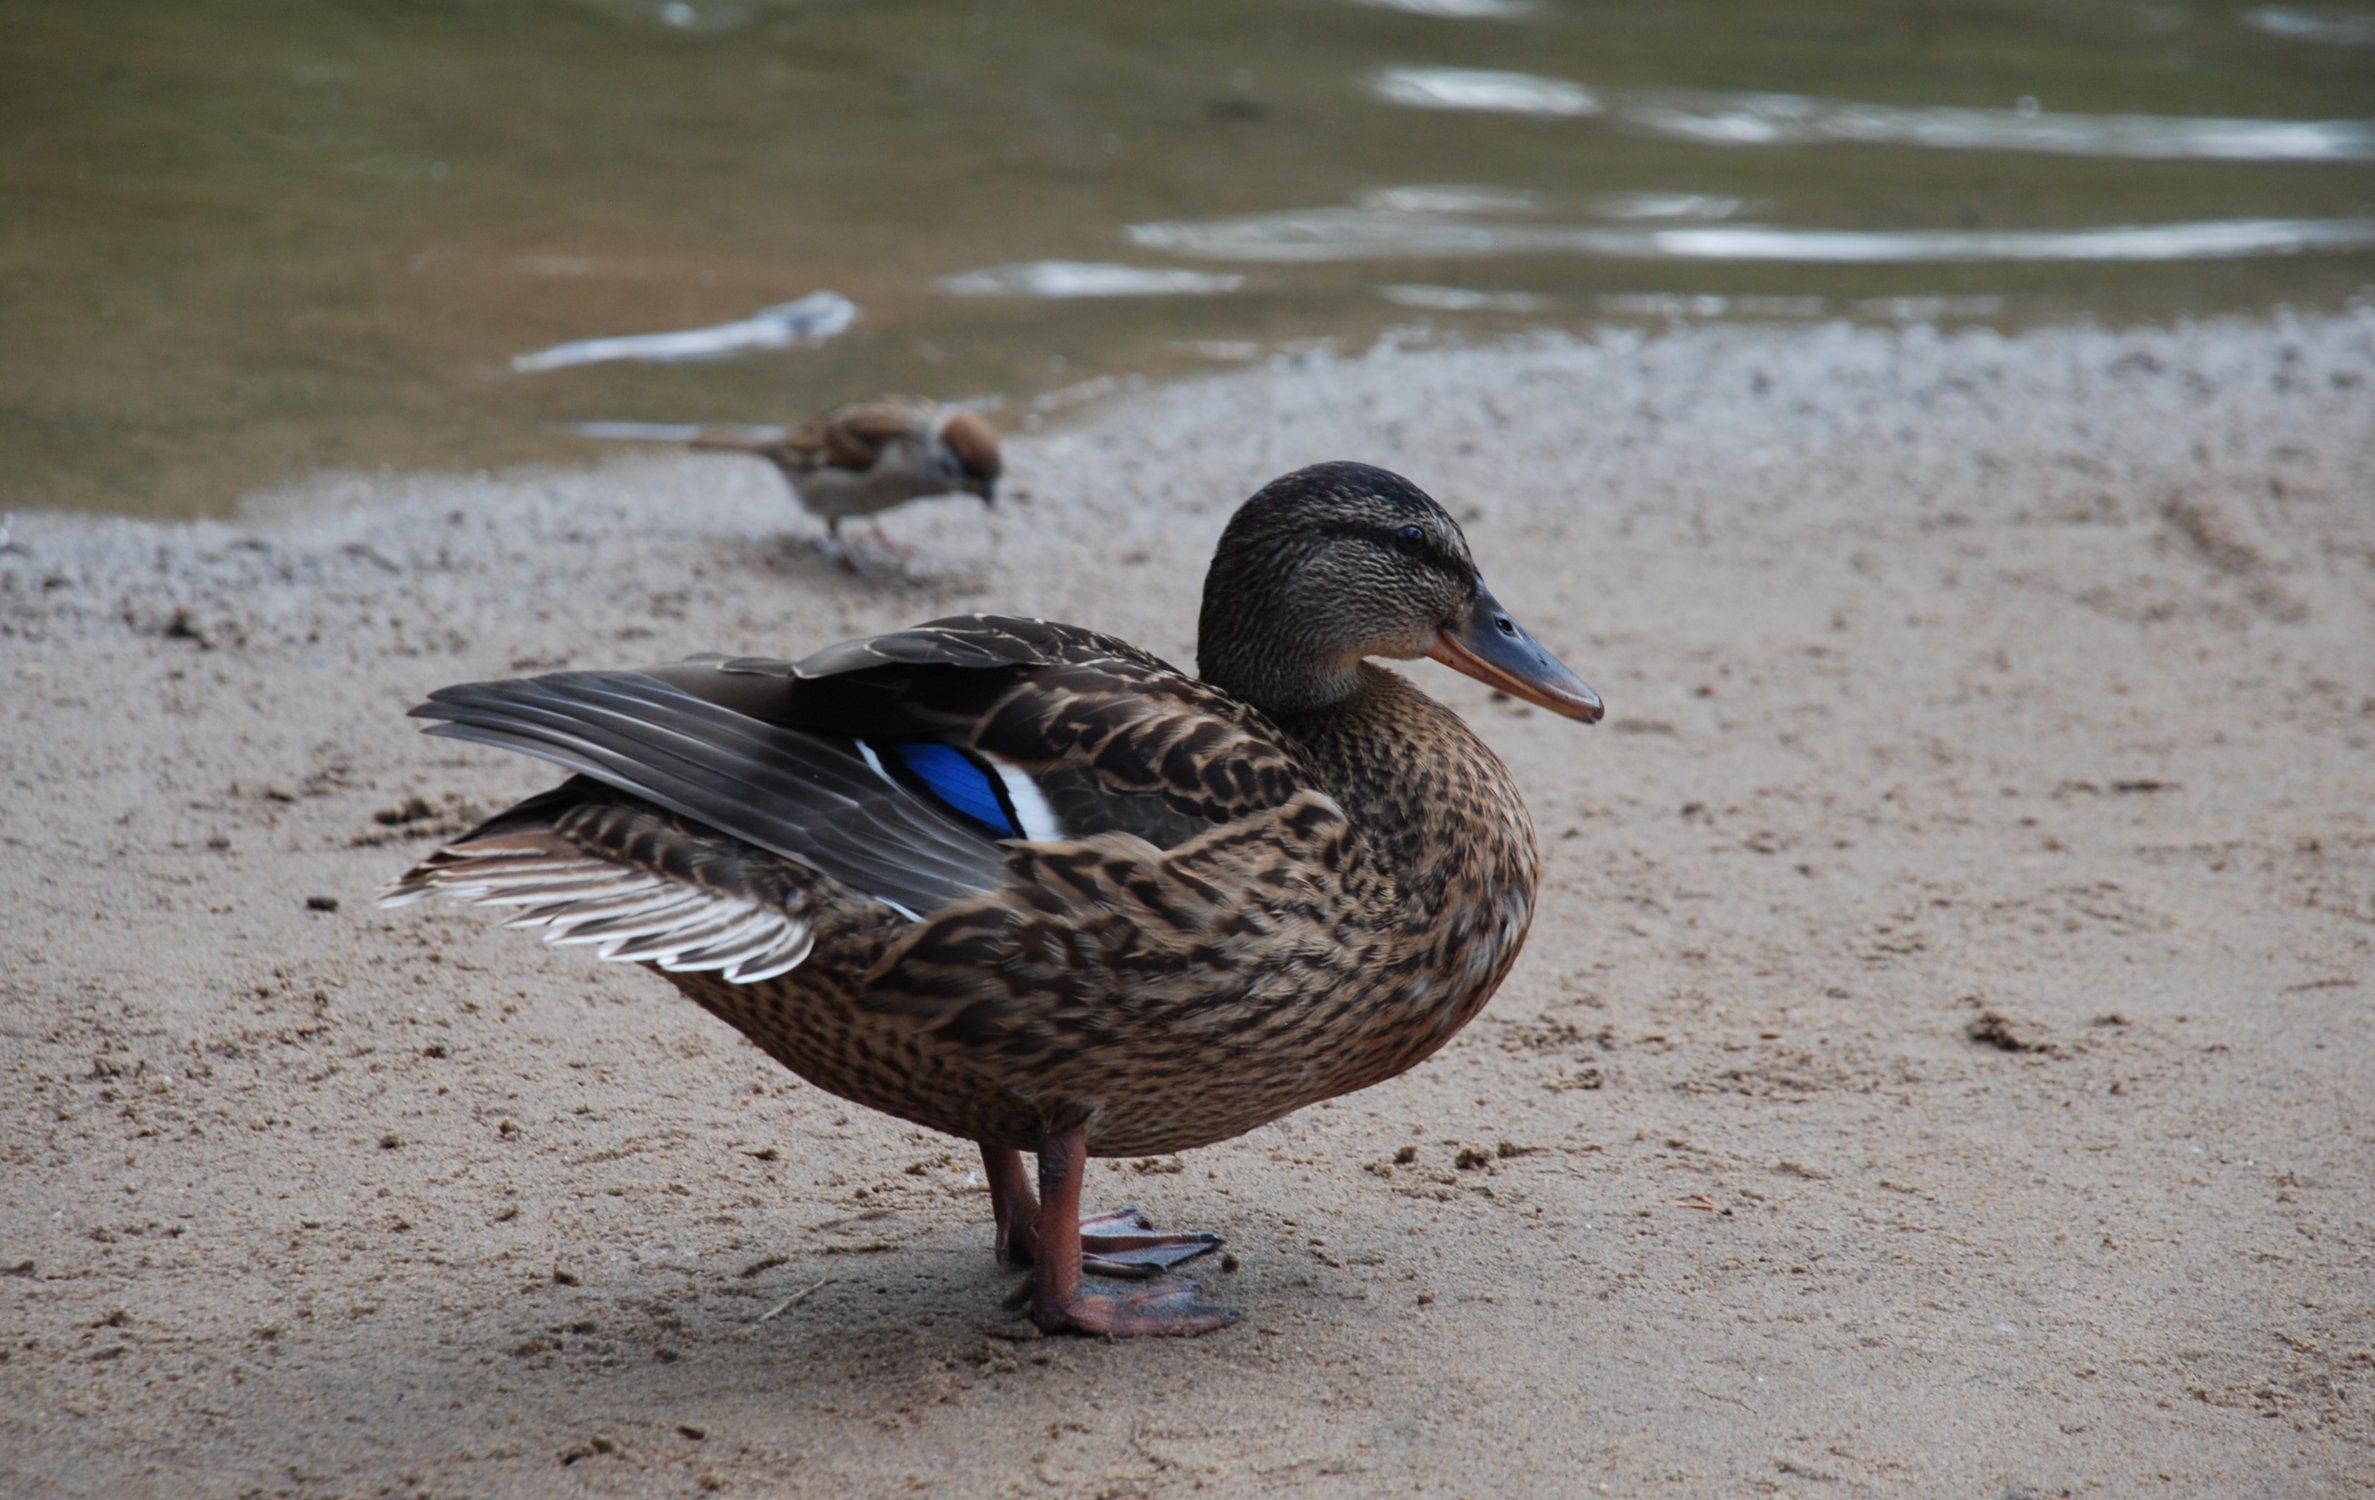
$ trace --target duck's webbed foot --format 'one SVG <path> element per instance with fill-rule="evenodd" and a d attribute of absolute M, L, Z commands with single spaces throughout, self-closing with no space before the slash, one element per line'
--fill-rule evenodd
<path fill-rule="evenodd" d="M 1153 1230 L 1141 1214 L 1128 1209 L 1081 1221 L 1079 1201 L 1086 1160 L 1085 1133 L 1075 1130 L 1048 1140 L 1039 1151 L 1040 1193 L 1026 1242 L 1018 1212 L 1029 1190 L 1018 1153 L 1004 1151 L 1012 1166 L 1000 1161 L 998 1148 L 983 1148 L 999 1217 L 1001 1254 L 1011 1265 L 1025 1258 L 1035 1274 L 1016 1301 L 1027 1299 L 1034 1322 L 1046 1332 L 1076 1331 L 1115 1337 L 1200 1334 L 1228 1326 L 1240 1317 L 1238 1311 L 1202 1303 L 1194 1282 L 1156 1282 L 1137 1288 L 1085 1286 L 1083 1272 L 1140 1279 L 1219 1246 L 1221 1237 L 1206 1233 L 1165 1233 Z"/>
<path fill-rule="evenodd" d="M 1157 1281 L 1134 1287 L 1079 1288 L 1056 1308 L 1045 1307 L 1035 1294 L 1029 1296 L 1033 1321 L 1045 1332 L 1078 1332 L 1114 1337 L 1163 1336 L 1193 1336 L 1231 1326 L 1242 1316 L 1237 1309 L 1207 1305 L 1200 1300 L 1198 1283 L 1191 1281 Z"/>
<path fill-rule="evenodd" d="M 1133 1206 L 1083 1219 L 1078 1224 L 1083 1273 L 1127 1279 L 1143 1278 L 1216 1249 L 1224 1243 L 1222 1235 L 1200 1231 L 1158 1232 L 1149 1218 Z M 996 1251 L 1001 1264 L 1027 1269 L 1036 1263 L 1040 1207 L 1020 1153 L 1009 1147 L 981 1146 L 997 1227 Z"/>
<path fill-rule="evenodd" d="M 1218 1233 L 1199 1231 L 1159 1232 L 1145 1215 L 1133 1206 L 1082 1220 L 1079 1225 L 1084 1273 L 1124 1278 L 1143 1278 L 1216 1249 L 1225 1241 Z"/>

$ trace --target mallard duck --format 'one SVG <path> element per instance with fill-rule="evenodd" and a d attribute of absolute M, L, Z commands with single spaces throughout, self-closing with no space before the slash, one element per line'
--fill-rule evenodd
<path fill-rule="evenodd" d="M 1329 463 L 1286 474 L 1246 501 L 1226 527 L 1204 587 L 1196 677 L 1110 635 L 1044 620 L 973 615 L 830 646 L 798 662 L 709 656 L 643 671 L 577 671 L 442 689 L 414 711 L 438 734 L 529 753 L 577 773 L 427 857 L 392 886 L 391 903 L 439 892 L 516 912 L 510 924 L 654 969 L 799 1076 L 838 1096 L 980 1145 L 1001 1260 L 1035 1271 L 1023 1294 L 1039 1327 L 1112 1335 L 1199 1334 L 1235 1320 L 1186 1281 L 1114 1286 L 1085 1277 L 1145 1278 L 1219 1245 L 1217 1234 L 1158 1231 L 1131 1210 L 1081 1219 L 1085 1159 L 1172 1153 L 1224 1140 L 1311 1104 L 1395 1077 L 1442 1047 L 1485 1004 L 1516 958 L 1533 914 L 1539 859 L 1532 822 L 1505 766 L 1457 715 L 1366 657 L 1431 658 L 1573 720 L 1598 720 L 1601 700 L 1528 635 L 1484 586 L 1459 526 L 1407 479 L 1358 463 Z"/>

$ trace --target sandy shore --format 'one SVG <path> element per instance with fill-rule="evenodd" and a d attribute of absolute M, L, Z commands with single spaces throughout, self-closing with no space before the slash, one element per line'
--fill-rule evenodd
<path fill-rule="evenodd" d="M 2147 332 L 1724 331 L 1306 362 L 1141 395 L 1012 447 L 1016 505 L 930 504 L 890 521 L 920 553 L 904 579 L 868 585 L 825 564 L 763 465 L 668 454 L 527 476 L 326 479 L 236 522 L 179 527 L 20 515 L 0 556 L 0 844 L 0 1492 L 43 1494 L 1307 1494 L 2312 1495 L 2375 1488 L 2375 322 L 2364 318 Z M 475 677 L 722 650 L 776 654 L 957 609 L 1004 608 L 1093 622 L 1188 661 L 1203 559 L 1234 501 L 1286 467 L 1343 455 L 1402 468 L 1461 514 L 1497 594 L 1608 698 L 1610 721 L 1589 731 L 1418 667 L 1514 764 L 1546 837 L 1548 885 L 1531 947 L 1485 1018 L 1414 1075 L 1184 1159 L 1099 1165 L 1094 1197 L 1229 1235 L 1236 1268 L 1205 1279 L 1247 1322 L 1192 1344 L 1039 1340 L 1007 1312 L 972 1152 L 809 1091 L 654 980 L 450 910 L 376 911 L 372 894 L 437 835 L 549 779 L 528 762 L 419 737 L 401 713 L 432 686 Z"/>

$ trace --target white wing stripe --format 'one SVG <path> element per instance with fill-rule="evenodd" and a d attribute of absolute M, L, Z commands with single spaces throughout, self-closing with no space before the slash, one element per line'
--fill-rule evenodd
<path fill-rule="evenodd" d="M 883 765 L 877 753 L 865 739 L 853 739 L 852 741 L 867 766 L 886 784 L 894 786 L 898 785 Z"/>
<path fill-rule="evenodd" d="M 1061 840 L 1067 835 L 1045 797 L 1029 774 L 1011 762 L 986 752 L 980 752 L 981 758 L 1000 778 L 1019 825 L 1022 839 L 1032 841 Z"/>

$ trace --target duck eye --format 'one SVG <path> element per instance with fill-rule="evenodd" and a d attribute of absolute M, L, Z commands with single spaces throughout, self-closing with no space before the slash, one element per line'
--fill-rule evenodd
<path fill-rule="evenodd" d="M 1424 529 L 1416 524 L 1400 527 L 1394 534 L 1394 540 L 1399 549 L 1407 553 L 1416 553 L 1425 547 L 1427 539 Z"/>

